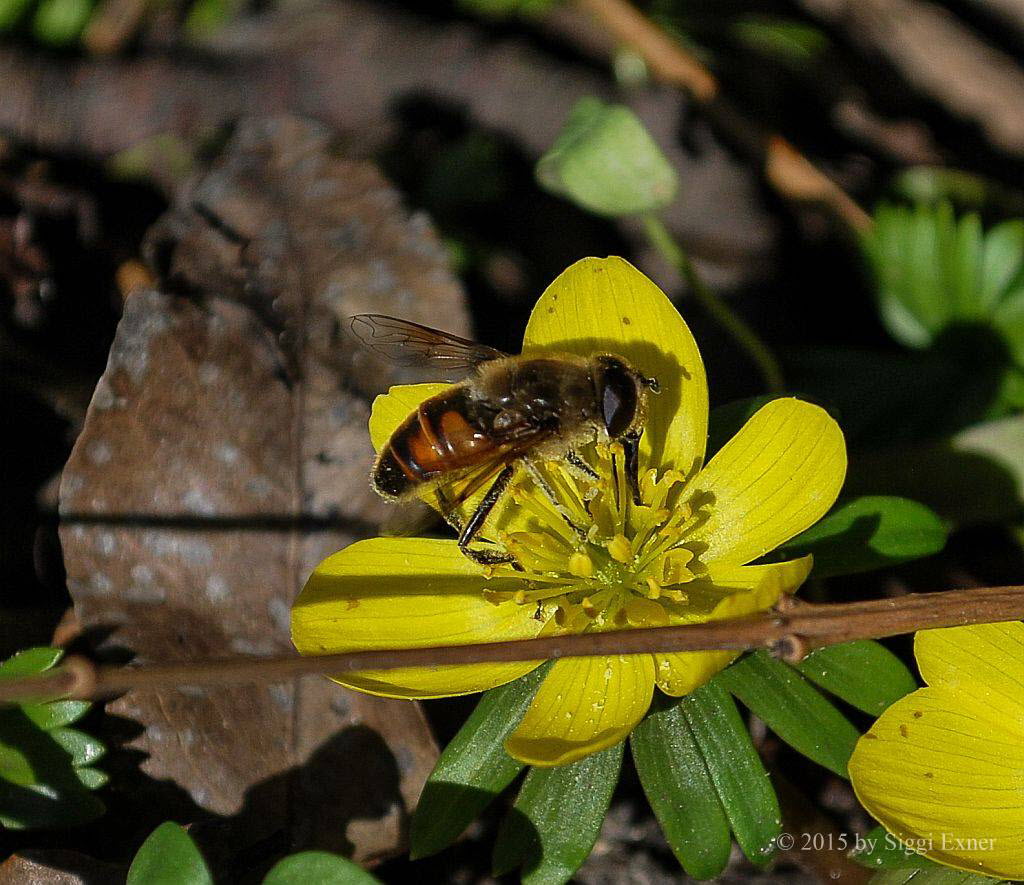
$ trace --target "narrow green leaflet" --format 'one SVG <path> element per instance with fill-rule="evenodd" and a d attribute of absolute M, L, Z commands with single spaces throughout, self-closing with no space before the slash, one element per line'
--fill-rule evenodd
<path fill-rule="evenodd" d="M 801 673 L 816 684 L 860 710 L 877 716 L 890 705 L 918 687 L 912 674 L 902 661 L 880 644 L 872 640 L 859 640 L 816 650 L 794 666 Z"/>
<path fill-rule="evenodd" d="M 630 736 L 631 751 L 644 791 L 670 846 L 686 873 L 695 879 L 710 879 L 721 873 L 727 864 L 731 848 L 731 834 L 729 822 L 696 739 L 678 702 L 659 696 L 651 710 Z"/>
<path fill-rule="evenodd" d="M 158 826 L 147 838 L 133 859 L 127 876 L 126 885 L 213 885 L 213 879 L 200 851 L 186 831 L 176 823 L 168 821 Z"/>
<path fill-rule="evenodd" d="M 379 880 L 350 860 L 329 852 L 312 850 L 298 853 L 282 859 L 269 871 L 263 881 L 263 885 L 379 885 Z"/>
<path fill-rule="evenodd" d="M 873 869 L 888 870 L 905 870 L 932 868 L 937 866 L 934 862 L 923 856 L 904 847 L 897 837 L 878 826 L 857 841 L 864 847 L 850 854 L 851 858 L 863 866 Z"/>
<path fill-rule="evenodd" d="M 857 729 L 812 685 L 798 672 L 788 665 L 772 658 L 765 652 L 759 651 L 744 657 L 718 675 L 713 682 L 734 695 L 782 739 L 804 755 L 842 777 L 847 777 L 847 764 L 859 736 Z"/>
<path fill-rule="evenodd" d="M 752 743 L 746 727 L 728 693 L 713 681 L 680 700 L 679 705 L 702 756 L 738 843 L 748 859 L 757 864 L 763 864 L 770 860 L 781 826 L 781 815 L 777 798 L 767 773 Z"/>
<path fill-rule="evenodd" d="M 8 829 L 47 828 L 69 826 L 86 822 L 102 814 L 105 806 L 89 791 L 102 787 L 108 780 L 104 773 L 90 766 L 103 756 L 105 749 L 102 743 L 84 732 L 67 727 L 86 713 L 90 705 L 86 702 L 63 700 L 12 705 L 0 709 L 0 825 Z M 0 664 L 0 680 L 30 676 L 43 672 L 58 663 L 63 653 L 60 649 L 41 647 L 24 650 Z"/>
<path fill-rule="evenodd" d="M 908 499 L 892 496 L 863 496 L 840 504 L 816 524 L 787 543 L 779 552 L 782 558 L 793 558 L 809 553 L 814 555 L 814 576 L 821 577 L 858 573 L 917 559 L 939 552 L 945 545 L 947 533 L 942 521 L 927 506 Z"/>
<path fill-rule="evenodd" d="M 450 845 L 488 804 L 509 784 L 524 767 L 504 751 L 504 741 L 520 721 L 548 668 L 543 666 L 513 682 L 486 692 L 465 724 L 442 753 L 424 788 L 411 823 L 411 858 L 416 859 L 431 855 Z"/>
<path fill-rule="evenodd" d="M 551 768 L 533 768 L 524 781 L 514 806 L 502 822 L 494 849 L 493 862 L 495 875 L 501 875 L 522 866 L 521 881 L 526 885 L 559 885 L 568 881 L 589 855 L 597 838 L 619 776 L 625 743 L 620 744 L 568 765 Z"/>

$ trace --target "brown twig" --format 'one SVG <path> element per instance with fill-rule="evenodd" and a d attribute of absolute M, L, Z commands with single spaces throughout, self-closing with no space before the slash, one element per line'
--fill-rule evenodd
<path fill-rule="evenodd" d="M 719 83 L 707 67 L 626 0 L 577 0 L 579 6 L 589 12 L 619 41 L 631 47 L 642 56 L 656 77 L 685 91 L 703 107 L 705 113 L 721 134 L 759 163 L 769 184 L 785 198 L 793 202 L 816 203 L 826 206 L 853 230 L 859 232 L 870 229 L 872 221 L 869 215 L 837 184 L 825 175 L 783 137 L 766 131 L 744 119 L 733 105 L 722 96 Z"/>
<path fill-rule="evenodd" d="M 860 639 L 879 638 L 925 629 L 1024 619 L 1024 585 L 1011 586 L 975 588 L 843 604 L 811 604 L 790 600 L 778 609 L 743 618 L 682 626 L 615 631 L 455 646 L 364 651 L 317 656 L 202 661 L 132 668 L 97 666 L 81 657 L 71 657 L 61 666 L 38 676 L 0 681 L 0 702 L 60 697 L 102 698 L 133 690 L 157 690 L 180 685 L 230 684 L 257 681 L 278 682 L 309 674 L 343 674 L 361 670 L 556 659 L 561 658 L 666 652 L 776 648 L 786 658 L 799 658 L 814 648 Z"/>

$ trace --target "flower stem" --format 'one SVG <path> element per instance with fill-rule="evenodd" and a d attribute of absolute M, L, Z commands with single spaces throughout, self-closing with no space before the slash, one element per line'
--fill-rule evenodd
<path fill-rule="evenodd" d="M 716 296 L 700 277 L 687 254 L 667 229 L 661 220 L 649 213 L 642 218 L 647 237 L 660 254 L 680 271 L 693 294 L 712 317 L 748 355 L 760 371 L 766 388 L 770 393 L 779 394 L 784 392 L 785 386 L 779 363 L 770 349 L 744 320 L 724 302 Z"/>
<path fill-rule="evenodd" d="M 841 604 L 812 604 L 786 597 L 775 609 L 740 618 L 687 625 L 588 633 L 454 646 L 373 650 L 303 657 L 240 658 L 133 667 L 99 666 L 80 656 L 70 656 L 59 666 L 40 675 L 0 680 L 0 704 L 29 699 L 112 697 L 131 690 L 160 690 L 182 685 L 219 685 L 258 682 L 282 683 L 307 674 L 341 674 L 370 669 L 556 659 L 560 658 L 688 651 L 770 648 L 787 660 L 797 661 L 813 649 L 859 639 L 880 638 L 927 629 L 1024 619 L 1024 585 L 973 588 Z"/>

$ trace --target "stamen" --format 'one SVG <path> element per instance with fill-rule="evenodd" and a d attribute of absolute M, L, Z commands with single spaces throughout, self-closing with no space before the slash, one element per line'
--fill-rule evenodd
<path fill-rule="evenodd" d="M 592 560 L 588 554 L 579 550 L 569 558 L 569 569 L 570 573 L 578 577 L 585 578 L 589 578 L 593 576 L 594 572 L 594 565 Z"/>
<path fill-rule="evenodd" d="M 605 545 L 613 559 L 621 563 L 626 564 L 632 561 L 633 557 L 633 553 L 631 544 L 623 534 L 619 533 L 609 541 Z"/>

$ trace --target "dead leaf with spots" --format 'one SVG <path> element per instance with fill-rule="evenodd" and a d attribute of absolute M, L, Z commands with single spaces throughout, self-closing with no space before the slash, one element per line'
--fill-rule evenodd
<path fill-rule="evenodd" d="M 368 378 L 340 334 L 344 317 L 363 311 L 387 312 L 466 334 L 461 290 L 446 269 L 444 250 L 425 219 L 404 213 L 398 196 L 372 166 L 334 157 L 325 130 L 295 117 L 243 122 L 211 172 L 188 188 L 147 239 L 161 282 L 157 289 L 129 296 L 108 361 L 61 483 L 62 538 L 70 592 L 85 630 L 112 630 L 105 646 L 126 648 L 138 663 L 287 653 L 290 603 L 313 566 L 324 556 L 373 531 L 384 510 L 369 488 L 368 397 L 399 379 L 379 365 Z M 283 833 L 289 847 L 328 847 L 368 860 L 401 850 L 405 818 L 438 752 L 417 705 L 352 694 L 316 676 L 292 683 L 127 694 L 108 709 L 145 729 L 126 746 L 146 754 L 139 773 L 113 771 L 113 788 L 140 838 L 161 820 L 220 816 L 217 843 L 236 850 Z"/>

